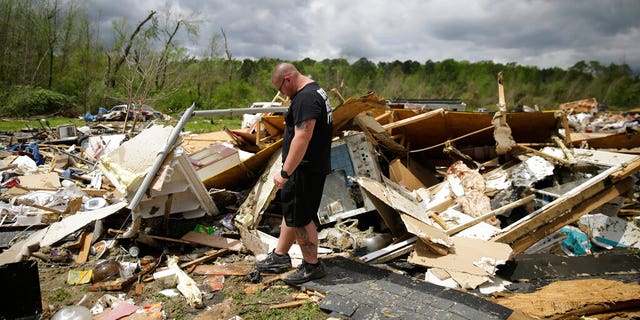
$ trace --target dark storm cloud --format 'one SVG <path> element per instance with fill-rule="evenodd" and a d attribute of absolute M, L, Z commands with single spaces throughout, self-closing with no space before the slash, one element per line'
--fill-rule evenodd
<path fill-rule="evenodd" d="M 596 60 L 606 65 L 610 63 L 628 63 L 636 70 L 640 69 L 640 1 L 630 0 L 600 1 L 499 1 L 487 0 L 477 1 L 367 0 L 339 1 L 322 0 L 314 1 L 292 0 L 264 1 L 247 0 L 235 1 L 156 1 L 92 0 L 89 5 L 93 17 L 105 21 L 101 34 L 109 34 L 111 21 L 124 15 L 134 25 L 146 16 L 151 9 L 160 12 L 168 5 L 172 14 L 200 21 L 200 37 L 188 45 L 196 56 L 204 51 L 212 33 L 219 33 L 222 27 L 227 35 L 229 47 L 235 58 L 259 58 L 302 59 L 308 57 L 318 60 L 329 58 L 346 58 L 353 61 L 363 57 L 373 61 L 414 60 L 423 62 L 429 59 L 436 61 L 451 58 L 458 60 L 508 62 L 545 67 L 559 66 L 565 68 L 581 60 Z"/>

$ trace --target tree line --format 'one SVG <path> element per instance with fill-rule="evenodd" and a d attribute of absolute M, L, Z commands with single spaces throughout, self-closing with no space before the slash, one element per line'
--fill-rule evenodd
<path fill-rule="evenodd" d="M 270 81 L 271 72 L 280 59 L 263 57 L 259 59 L 237 59 L 233 57 L 233 39 L 228 39 L 223 29 L 212 34 L 206 48 L 197 53 L 188 51 L 186 39 L 198 35 L 200 22 L 195 18 L 176 16 L 167 9 L 151 11 L 134 23 L 122 18 L 113 21 L 109 28 L 102 27 L 91 19 L 84 0 L 0 0 L 0 92 L 1 116 L 24 116 L 58 114 L 75 116 L 124 103 L 149 104 L 164 112 L 179 112 L 195 102 L 199 109 L 212 109 L 245 107 L 256 101 L 269 101 L 277 94 Z M 484 106 L 494 111 L 497 100 L 497 73 L 503 71 L 507 106 L 536 105 L 543 109 L 555 109 L 559 103 L 593 97 L 611 107 L 625 109 L 638 107 L 640 96 L 640 79 L 626 63 L 603 65 L 596 61 L 579 61 L 569 68 L 541 68 L 510 63 L 496 63 L 489 60 L 476 62 L 447 60 L 373 62 L 364 57 L 357 60 L 340 58 L 317 61 L 309 58 L 293 62 L 302 73 L 309 75 L 327 89 L 336 88 L 343 97 L 359 96 L 372 91 L 382 98 L 423 99 L 461 99 L 472 109 Z"/>

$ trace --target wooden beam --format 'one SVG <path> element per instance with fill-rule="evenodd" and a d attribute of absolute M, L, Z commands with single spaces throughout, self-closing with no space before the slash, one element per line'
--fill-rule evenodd
<path fill-rule="evenodd" d="M 481 222 L 496 215 L 500 214 L 504 212 L 525 204 L 533 200 L 535 196 L 532 194 L 523 198 L 499 208 L 491 211 L 481 216 L 475 218 L 467 222 L 454 227 L 449 229 L 445 231 L 447 235 L 452 235 L 459 232 L 464 230 Z"/>
<path fill-rule="evenodd" d="M 552 141 L 562 150 L 565 157 L 569 162 L 570 163 L 574 164 L 576 163 L 576 159 L 574 157 L 572 153 L 566 146 L 559 137 L 556 136 L 552 136 Z"/>
<path fill-rule="evenodd" d="M 21 205 L 23 205 L 31 207 L 50 212 L 61 215 L 64 214 L 64 211 L 61 211 L 44 206 L 39 205 L 34 203 L 32 203 L 26 200 L 16 198 L 14 201 L 14 204 Z"/>
<path fill-rule="evenodd" d="M 388 110 L 389 111 L 385 111 L 383 114 L 376 117 L 375 118 L 376 121 L 380 122 L 386 118 L 387 118 L 391 119 L 392 113 L 392 112 Z"/>
<path fill-rule="evenodd" d="M 637 161 L 634 161 L 629 164 L 624 165 L 622 169 L 611 174 L 611 178 L 613 182 L 619 181 L 624 179 L 628 177 L 632 174 L 639 170 L 640 170 L 640 160 L 635 160 Z"/>
<path fill-rule="evenodd" d="M 77 257 L 76 258 L 76 263 L 81 264 L 86 262 L 91 248 L 91 243 L 93 239 L 93 233 L 84 233 L 81 237 L 81 247 Z"/>
<path fill-rule="evenodd" d="M 343 96 L 342 96 L 336 88 L 332 88 L 331 91 L 339 101 L 341 105 L 342 104 L 346 101 L 345 100 Z"/>
<path fill-rule="evenodd" d="M 425 151 L 429 150 L 446 145 L 448 143 L 449 143 L 474 135 L 485 131 L 494 129 L 496 125 L 492 125 L 475 131 L 446 141 L 441 143 L 424 148 L 416 150 L 411 150 L 410 153 L 413 153 Z"/>
<path fill-rule="evenodd" d="M 382 126 L 387 132 L 390 132 L 394 129 L 426 119 L 439 115 L 443 116 L 444 112 L 444 108 L 440 108 L 435 110 L 424 113 L 419 114 L 415 116 L 401 120 L 390 123 Z"/>
<path fill-rule="evenodd" d="M 533 153 L 548 160 L 559 163 L 566 166 L 571 166 L 575 164 L 569 161 L 540 151 L 520 144 L 516 144 L 516 146 L 524 150 L 524 151 Z"/>
<path fill-rule="evenodd" d="M 377 141 L 379 146 L 380 144 L 391 150 L 397 152 L 405 152 L 405 147 L 396 142 L 390 135 L 383 127 L 380 123 L 375 120 L 372 116 L 365 114 L 359 114 L 354 117 L 354 121 L 362 130 L 368 136 L 372 138 L 372 142 Z"/>
<path fill-rule="evenodd" d="M 566 112 L 563 111 L 562 114 L 562 124 L 565 130 L 565 140 L 567 144 L 572 145 L 571 128 L 569 124 Z"/>
<path fill-rule="evenodd" d="M 308 300 L 294 300 L 288 302 L 271 305 L 269 307 L 270 310 L 274 309 L 291 308 L 300 306 L 306 304 Z"/>
<path fill-rule="evenodd" d="M 184 263 L 180 265 L 180 268 L 183 269 L 205 262 L 218 257 L 229 252 L 229 249 L 223 248 L 224 249 L 212 250 L 207 252 L 201 257 L 191 261 Z"/>

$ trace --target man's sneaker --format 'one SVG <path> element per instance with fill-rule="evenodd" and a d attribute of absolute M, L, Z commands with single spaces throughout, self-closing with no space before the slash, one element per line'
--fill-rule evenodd
<path fill-rule="evenodd" d="M 288 253 L 281 256 L 275 253 L 274 249 L 272 252 L 268 254 L 266 258 L 257 262 L 256 267 L 258 271 L 268 273 L 282 273 L 291 269 L 292 268 L 291 259 Z"/>
<path fill-rule="evenodd" d="M 284 282 L 288 284 L 299 284 L 324 277 L 326 273 L 320 261 L 314 265 L 307 263 L 303 260 L 294 273 L 288 275 L 284 278 Z"/>

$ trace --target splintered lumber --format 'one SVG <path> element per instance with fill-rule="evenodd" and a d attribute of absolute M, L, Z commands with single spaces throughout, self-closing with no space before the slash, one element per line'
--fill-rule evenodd
<path fill-rule="evenodd" d="M 519 294 L 493 300 L 497 303 L 508 308 L 516 309 L 536 318 L 556 319 L 561 318 L 566 319 L 575 318 L 575 319 L 593 314 L 610 311 L 636 308 L 640 307 L 640 285 L 636 283 L 624 283 L 616 281 L 601 279 L 589 279 L 585 280 L 557 281 L 533 293 Z"/>
<path fill-rule="evenodd" d="M 214 248 L 225 248 L 234 251 L 242 251 L 242 242 L 239 240 L 222 237 L 199 232 L 189 231 L 180 239 L 187 241 L 203 245 Z"/>
<path fill-rule="evenodd" d="M 288 302 L 272 305 L 269 306 L 269 309 L 275 309 L 290 308 L 300 306 L 306 304 L 308 300 L 294 300 Z"/>
<path fill-rule="evenodd" d="M 552 136 L 552 139 L 557 146 L 563 151 L 563 153 L 567 159 L 570 163 L 575 164 L 576 161 L 572 153 L 566 146 L 562 141 L 561 139 L 556 136 Z"/>
<path fill-rule="evenodd" d="M 556 157 L 552 155 L 548 154 L 532 148 L 521 144 L 517 144 L 516 146 L 528 152 L 534 153 L 534 154 L 544 158 L 551 161 L 560 163 L 561 164 L 567 166 L 571 166 L 575 164 L 570 161 Z"/>
<path fill-rule="evenodd" d="M 339 92 L 336 88 L 332 88 L 331 91 L 334 94 L 341 104 L 345 102 L 345 100 L 344 98 Z"/>
<path fill-rule="evenodd" d="M 405 151 L 405 147 L 396 142 L 390 135 L 388 131 L 386 131 L 380 123 L 375 120 L 372 116 L 364 114 L 360 114 L 354 117 L 355 123 L 361 128 L 366 135 L 372 138 L 372 141 L 377 141 L 384 146 L 392 151 L 401 152 Z"/>
<path fill-rule="evenodd" d="M 229 252 L 229 249 L 220 249 L 218 250 L 212 250 L 205 253 L 204 256 L 188 262 L 184 263 L 180 265 L 180 268 L 184 269 L 189 267 L 195 265 L 205 262 L 218 257 Z"/>
<path fill-rule="evenodd" d="M 522 205 L 526 204 L 534 199 L 535 195 L 532 194 L 523 198 L 499 208 L 491 211 L 481 216 L 475 218 L 467 222 L 451 228 L 445 231 L 447 235 L 452 235 L 464 230 L 481 222 L 485 220 L 507 211 Z"/>
<path fill-rule="evenodd" d="M 387 109 L 388 107 L 385 100 L 376 96 L 375 94 L 369 94 L 359 98 L 349 98 L 333 110 L 334 123 L 333 128 L 333 136 L 338 135 L 344 127 L 351 122 L 355 116 L 362 112 L 373 109 Z"/>
<path fill-rule="evenodd" d="M 440 108 L 435 110 L 424 113 L 419 114 L 415 116 L 401 120 L 396 121 L 382 126 L 387 132 L 391 132 L 393 129 L 401 127 L 436 116 L 440 115 L 441 117 L 444 113 L 444 109 Z"/>
<path fill-rule="evenodd" d="M 221 265 L 214 265 L 210 264 L 200 265 L 196 267 L 193 271 L 194 274 L 199 275 L 212 275 L 235 276 L 242 276 L 246 275 L 256 267 L 251 263 L 241 262 L 229 264 Z"/>
<path fill-rule="evenodd" d="M 35 203 L 30 202 L 26 200 L 16 198 L 13 202 L 17 205 L 23 205 L 35 208 L 53 213 L 61 215 L 64 214 L 64 211 L 60 211 L 55 209 L 44 206 L 39 205 Z"/>
<path fill-rule="evenodd" d="M 503 73 L 504 72 L 500 71 L 497 76 L 498 90 L 499 97 L 498 98 L 498 105 L 501 111 L 506 111 L 506 106 L 504 90 L 503 79 Z"/>
<path fill-rule="evenodd" d="M 400 159 L 394 159 L 389 165 L 389 175 L 391 180 L 401 185 L 411 191 L 422 188 L 426 189 L 425 185 L 405 166 L 402 163 Z"/>
<path fill-rule="evenodd" d="M 178 283 L 177 288 L 185 297 L 188 304 L 192 307 L 197 308 L 201 308 L 203 305 L 202 297 L 202 293 L 199 289 L 195 281 L 185 272 L 177 265 L 178 259 L 176 256 L 170 256 L 167 261 L 168 267 L 172 270 L 174 270 L 178 279 Z"/>
<path fill-rule="evenodd" d="M 80 240 L 81 244 L 80 252 L 79 252 L 77 257 L 76 259 L 76 263 L 81 264 L 87 261 L 90 249 L 91 249 L 91 243 L 93 239 L 93 233 L 83 233 Z"/>
<path fill-rule="evenodd" d="M 467 166 L 472 169 L 480 169 L 481 164 L 476 161 L 468 155 L 459 150 L 448 140 L 445 144 L 445 148 L 443 149 L 443 153 L 447 154 L 453 159 L 462 161 Z"/>
<path fill-rule="evenodd" d="M 495 128 L 495 124 L 490 126 L 486 127 L 472 132 L 467 134 L 462 135 L 452 139 L 447 140 L 444 142 L 424 148 L 416 150 L 411 150 L 410 153 L 415 153 L 424 151 L 437 148 L 456 141 L 485 131 L 492 130 Z"/>

